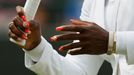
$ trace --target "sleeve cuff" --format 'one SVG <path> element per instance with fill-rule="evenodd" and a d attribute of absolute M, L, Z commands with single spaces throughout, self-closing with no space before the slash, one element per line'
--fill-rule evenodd
<path fill-rule="evenodd" d="M 127 31 L 126 37 L 127 41 L 126 39 L 126 46 L 127 48 L 126 47 L 127 55 L 127 60 L 129 65 L 133 65 L 134 63 L 134 32 L 133 31 L 129 31 L 128 33 Z"/>
<path fill-rule="evenodd" d="M 126 39 L 127 39 L 126 36 L 127 36 L 126 32 L 117 32 L 116 35 L 116 52 L 117 54 L 121 54 L 126 55 L 127 53 L 127 48 L 126 45 L 127 47 L 126 42 L 127 44 Z"/>
<path fill-rule="evenodd" d="M 27 56 L 33 60 L 35 62 L 39 61 L 40 57 L 41 57 L 45 46 L 45 42 L 42 40 L 45 38 L 41 37 L 41 41 L 39 45 L 35 48 L 30 51 L 28 51 L 24 49 L 23 49 Z"/>

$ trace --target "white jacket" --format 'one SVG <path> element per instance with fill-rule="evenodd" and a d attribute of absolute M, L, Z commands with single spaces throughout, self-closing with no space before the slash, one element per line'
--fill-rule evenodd
<path fill-rule="evenodd" d="M 84 1 L 81 14 L 80 19 L 84 21 L 94 22 L 96 23 L 108 31 L 116 31 L 116 38 L 117 54 L 111 55 L 110 56 L 106 55 L 99 55 L 101 56 L 93 55 L 77 55 L 73 56 L 68 54 L 66 57 L 60 56 L 44 38 L 42 36 L 42 40 L 41 42 L 36 48 L 29 52 L 25 51 L 26 53 L 25 59 L 25 63 L 26 67 L 30 69 L 39 75 L 97 75 L 98 71 L 104 60 L 105 60 L 109 61 L 112 65 L 113 69 L 113 75 L 134 75 L 134 50 L 134 9 L 133 11 L 134 4 L 134 0 L 84 0 Z M 36 63 L 32 62 L 34 61 L 38 62 Z"/>

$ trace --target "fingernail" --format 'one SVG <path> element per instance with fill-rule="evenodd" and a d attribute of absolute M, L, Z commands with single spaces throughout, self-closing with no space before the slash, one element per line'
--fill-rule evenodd
<path fill-rule="evenodd" d="M 22 15 L 24 16 L 21 16 L 21 19 L 24 21 L 26 21 L 26 16 Z"/>
<path fill-rule="evenodd" d="M 56 30 L 58 31 L 60 31 L 64 28 L 62 27 L 57 27 Z"/>
<path fill-rule="evenodd" d="M 21 38 L 26 40 L 27 38 L 27 37 L 24 33 Z"/>
<path fill-rule="evenodd" d="M 25 21 L 24 20 L 23 25 L 24 27 L 28 28 L 30 26 L 29 22 Z"/>
<path fill-rule="evenodd" d="M 60 48 L 59 46 L 59 51 L 63 51 L 63 46 L 61 46 Z"/>
<path fill-rule="evenodd" d="M 56 38 L 58 37 L 54 36 L 50 38 L 50 41 L 56 41 L 58 39 Z"/>
<path fill-rule="evenodd" d="M 30 31 L 28 28 L 24 30 L 25 33 L 29 33 Z"/>

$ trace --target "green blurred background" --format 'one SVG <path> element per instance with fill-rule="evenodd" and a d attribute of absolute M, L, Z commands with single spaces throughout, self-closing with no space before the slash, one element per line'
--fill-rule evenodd
<path fill-rule="evenodd" d="M 14 17 L 16 15 L 15 8 L 17 5 L 24 6 L 25 2 L 25 0 L 0 0 L 0 51 L 0 75 L 35 75 L 34 73 L 25 68 L 24 63 L 24 52 L 18 47 L 14 44 L 9 41 L 8 34 L 8 24 Z M 74 18 L 79 19 L 81 8 L 83 0 L 42 0 L 41 4 L 37 13 L 35 20 L 37 20 L 42 26 L 42 31 L 43 35 L 53 46 L 56 50 L 57 50 L 59 46 L 64 44 L 68 42 L 64 41 L 66 42 L 50 42 L 49 39 L 52 36 L 56 34 L 58 34 L 60 33 L 55 31 L 55 27 L 65 24 L 67 24 L 69 23 L 69 19 Z M 110 66 L 109 63 L 105 62 L 103 67 L 101 68 L 99 74 L 97 75 L 110 75 L 112 71 Z M 65 52 L 59 52 L 60 54 L 64 55 L 67 53 Z M 107 69 L 109 70 L 104 70 Z"/>

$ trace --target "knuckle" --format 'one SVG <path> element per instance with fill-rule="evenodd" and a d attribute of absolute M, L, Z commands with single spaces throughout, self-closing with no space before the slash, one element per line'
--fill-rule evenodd
<path fill-rule="evenodd" d="M 87 30 L 91 30 L 95 28 L 95 25 L 93 24 L 89 24 L 86 28 Z"/>
<path fill-rule="evenodd" d="M 11 29 L 13 25 L 13 22 L 9 23 L 9 29 Z"/>
<path fill-rule="evenodd" d="M 81 27 L 79 27 L 75 25 L 75 26 L 72 27 L 75 29 L 79 29 Z"/>
<path fill-rule="evenodd" d="M 65 39 L 64 38 L 64 36 L 62 35 L 56 35 L 57 42 L 58 41 Z"/>
<path fill-rule="evenodd" d="M 9 38 L 11 35 L 11 31 L 9 29 L 8 34 Z"/>
<path fill-rule="evenodd" d="M 12 27 L 9 32 L 10 34 L 14 34 L 18 36 L 22 35 L 22 32 L 18 30 L 14 27 Z"/>
<path fill-rule="evenodd" d="M 13 30 L 13 26 L 9 27 L 10 30 L 12 31 Z"/>
<path fill-rule="evenodd" d="M 18 23 L 18 22 L 20 19 L 17 15 L 13 20 L 13 21 L 15 24 Z"/>
<path fill-rule="evenodd" d="M 10 28 L 11 31 L 14 32 L 15 32 L 15 27 L 12 25 Z"/>
<path fill-rule="evenodd" d="M 76 46 L 72 43 L 65 45 L 65 48 L 70 49 L 74 48 Z"/>
<path fill-rule="evenodd" d="M 13 20 L 14 21 L 18 20 L 17 19 L 17 16 L 15 16 Z"/>
<path fill-rule="evenodd" d="M 16 35 L 12 33 L 10 35 L 11 38 L 16 39 L 17 39 Z"/>

